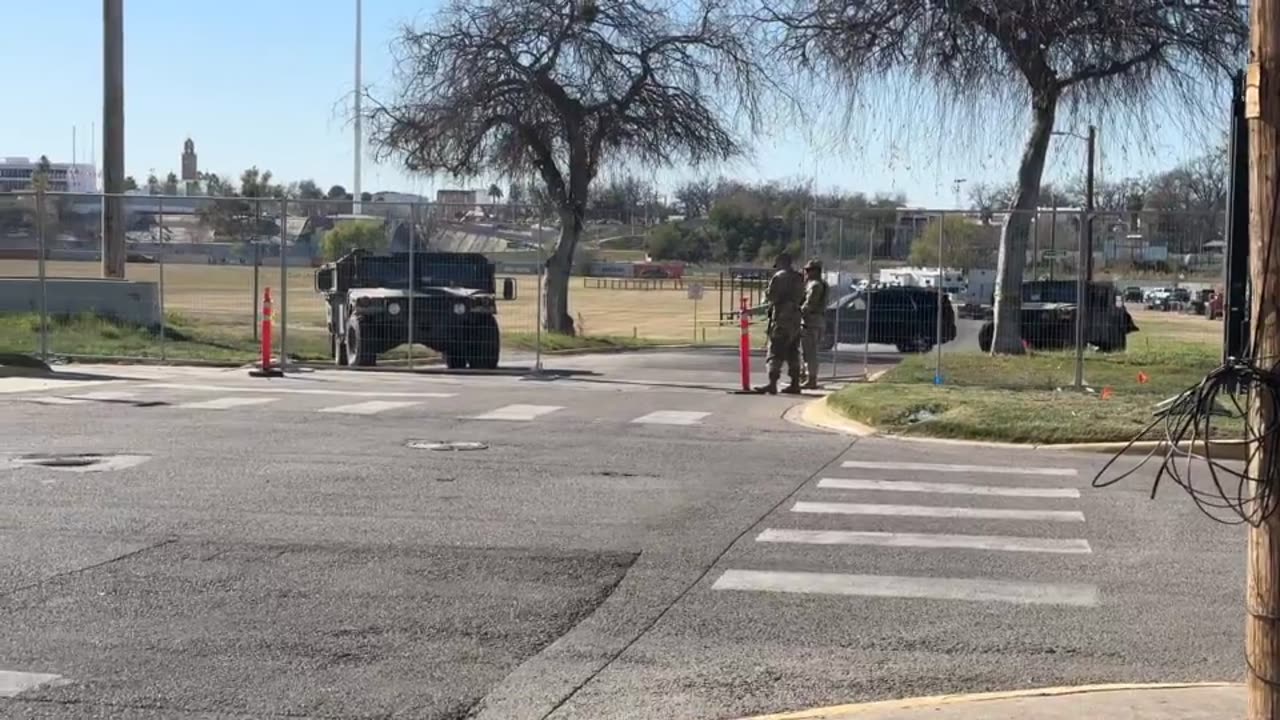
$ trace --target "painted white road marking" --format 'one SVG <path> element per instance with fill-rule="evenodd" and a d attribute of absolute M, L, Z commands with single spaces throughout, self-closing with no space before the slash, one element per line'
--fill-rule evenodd
<path fill-rule="evenodd" d="M 32 673 L 0 670 L 0 698 L 14 697 L 20 693 L 60 679 L 61 675 L 42 673 Z"/>
<path fill-rule="evenodd" d="M 930 493 L 1013 497 L 1062 498 L 1078 499 L 1080 495 L 1079 490 L 1072 488 L 1041 488 L 976 485 L 971 484 L 876 480 L 822 478 L 817 486 L 824 489 L 863 490 L 916 493 Z"/>
<path fill-rule="evenodd" d="M 478 420 L 525 421 L 530 421 L 547 414 L 563 409 L 563 406 L 512 404 L 472 418 Z"/>
<path fill-rule="evenodd" d="M 420 404 L 416 402 L 392 401 L 369 401 L 355 404 L 330 407 L 319 410 L 318 412 L 360 415 L 371 415 L 390 410 L 409 407 Z"/>
<path fill-rule="evenodd" d="M 827 514 L 889 516 L 966 519 L 1019 520 L 1073 522 L 1085 522 L 1083 514 L 1076 511 L 1063 511 L 927 506 L 796 501 L 791 512 Z"/>
<path fill-rule="evenodd" d="M 278 398 L 223 397 L 211 400 L 185 403 L 175 406 L 184 409 L 217 410 L 231 409 L 241 407 L 265 404 L 277 401 Z"/>
<path fill-rule="evenodd" d="M 41 378 L 9 377 L 0 379 L 0 394 L 35 392 L 48 391 L 69 391 L 81 388 L 119 382 L 114 380 L 71 380 L 52 378 Z"/>
<path fill-rule="evenodd" d="M 235 393 L 268 393 L 322 395 L 353 397 L 391 397 L 413 399 L 453 398 L 457 393 L 416 392 L 354 391 L 313 388 L 289 387 L 269 382 L 259 386 L 239 386 L 204 384 L 168 383 L 155 383 L 142 386 L 147 388 Z"/>
<path fill-rule="evenodd" d="M 841 467 L 867 469 L 923 471 L 928 472 L 971 472 L 976 473 L 1073 477 L 1078 475 L 1078 471 L 1073 468 L 1041 467 L 1029 467 L 1021 468 L 1005 466 L 950 464 L 941 464 L 901 462 L 855 461 L 844 461 Z"/>
<path fill-rule="evenodd" d="M 121 391 L 101 391 L 95 392 L 77 394 L 70 397 L 77 399 L 95 401 L 119 401 L 132 400 L 137 394 L 133 392 Z"/>
<path fill-rule="evenodd" d="M 713 589 L 858 596 L 1001 602 L 1020 604 L 1061 605 L 1093 607 L 1099 603 L 1097 587 L 1092 585 L 1064 584 L 1045 584 L 976 579 L 882 576 L 824 573 L 727 570 L 713 583 Z"/>
<path fill-rule="evenodd" d="M 1085 539 L 1058 539 L 1006 536 L 961 535 L 877 532 L 775 529 L 766 529 L 756 538 L 757 542 L 806 544 L 815 545 L 845 545 L 945 549 L 969 549 L 1012 552 L 1031 552 L 1061 554 L 1088 554 L 1093 551 Z"/>
<path fill-rule="evenodd" d="M 653 412 L 630 421 L 636 424 L 656 424 L 688 426 L 700 424 L 702 420 L 712 414 L 707 412 L 662 410 Z"/>

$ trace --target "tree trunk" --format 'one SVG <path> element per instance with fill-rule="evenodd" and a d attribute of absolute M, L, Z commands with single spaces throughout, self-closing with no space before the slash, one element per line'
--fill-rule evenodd
<path fill-rule="evenodd" d="M 581 217 L 571 209 L 562 209 L 560 213 L 561 233 L 554 252 L 546 262 L 546 287 L 543 324 L 545 331 L 572 335 L 576 334 L 573 319 L 569 312 L 568 296 L 573 257 L 580 237 L 583 223 Z"/>
<path fill-rule="evenodd" d="M 1037 92 L 1033 105 L 1033 126 L 1019 166 L 1016 199 L 1003 227 L 1000 241 L 997 272 L 998 279 L 995 295 L 995 331 L 991 349 L 992 354 L 1020 354 L 1024 352 L 1020 327 L 1021 305 L 1021 289 L 1026 263 L 1026 252 L 1033 219 L 1038 208 L 1041 182 L 1048 148 L 1054 127 L 1058 90 Z"/>

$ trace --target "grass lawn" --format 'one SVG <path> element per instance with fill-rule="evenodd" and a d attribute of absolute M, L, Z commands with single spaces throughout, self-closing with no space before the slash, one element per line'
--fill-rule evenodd
<path fill-rule="evenodd" d="M 1115 354 L 1086 353 L 1084 377 L 1092 392 L 1080 393 L 1071 388 L 1075 357 L 1070 353 L 1039 353 L 1017 357 L 995 357 L 966 353 L 943 354 L 943 386 L 934 386 L 935 358 L 930 355 L 911 356 L 873 383 L 848 386 L 828 399 L 834 409 L 853 419 L 893 434 L 1040 444 L 1130 440 L 1152 420 L 1153 405 L 1188 388 L 1220 363 L 1220 323 L 1192 317 L 1152 313 L 1135 318 L 1142 331 L 1130 336 L 1129 351 Z M 1224 436 L 1238 435 L 1242 426 L 1240 419 L 1224 419 L 1221 425 Z"/>

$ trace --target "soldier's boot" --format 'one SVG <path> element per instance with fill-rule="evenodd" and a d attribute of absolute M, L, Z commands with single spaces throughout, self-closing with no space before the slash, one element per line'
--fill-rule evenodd
<path fill-rule="evenodd" d="M 755 392 L 762 394 L 776 395 L 779 391 L 777 386 L 780 375 L 770 374 L 769 381 L 766 385 L 754 387 Z"/>
<path fill-rule="evenodd" d="M 815 378 L 810 378 L 801 386 L 803 389 L 816 390 L 820 389 L 820 386 Z"/>
<path fill-rule="evenodd" d="M 779 392 L 785 394 L 798 395 L 802 393 L 801 387 L 798 376 L 792 376 L 790 380 L 790 384 Z"/>

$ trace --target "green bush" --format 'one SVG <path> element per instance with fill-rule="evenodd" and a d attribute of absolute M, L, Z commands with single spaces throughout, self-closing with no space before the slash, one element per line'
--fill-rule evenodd
<path fill-rule="evenodd" d="M 374 221 L 351 221 L 338 224 L 323 235 L 321 251 L 323 258 L 327 261 L 332 261 L 356 249 L 375 251 L 386 249 L 388 243 L 386 233 L 381 223 Z"/>

